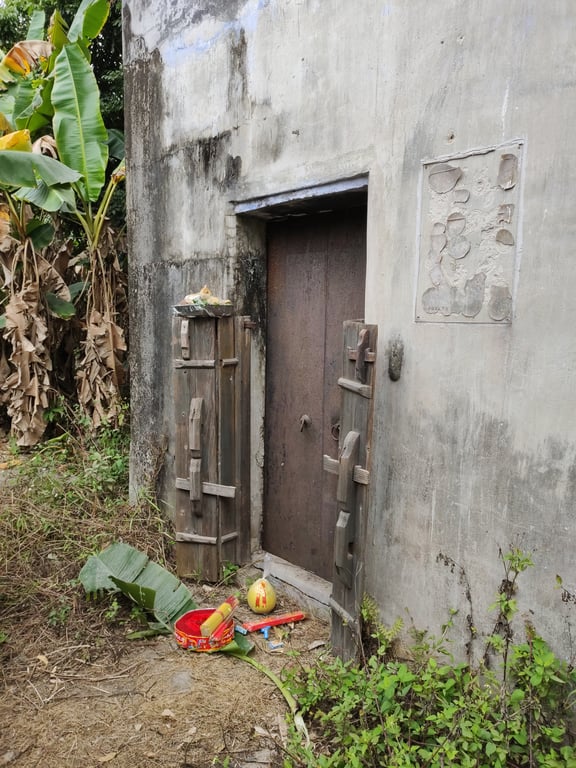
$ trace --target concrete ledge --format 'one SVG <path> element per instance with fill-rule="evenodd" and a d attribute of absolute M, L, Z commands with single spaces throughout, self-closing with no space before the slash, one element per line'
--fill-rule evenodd
<path fill-rule="evenodd" d="M 269 553 L 260 552 L 253 555 L 253 566 L 264 571 L 265 557 L 269 577 L 274 585 L 278 582 L 282 591 L 294 598 L 296 602 L 302 605 L 303 609 L 320 619 L 330 621 L 331 613 L 329 605 L 332 589 L 331 583 L 305 570 Z"/>

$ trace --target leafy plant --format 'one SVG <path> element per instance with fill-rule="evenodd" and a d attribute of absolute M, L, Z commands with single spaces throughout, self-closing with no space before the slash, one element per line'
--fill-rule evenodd
<path fill-rule="evenodd" d="M 0 103 L 0 183 L 4 204 L 0 209 L 0 223 L 3 227 L 0 253 L 6 282 L 0 293 L 3 345 L 0 356 L 0 375 L 6 380 L 0 402 L 5 403 L 20 445 L 34 445 L 41 439 L 46 425 L 45 414 L 56 384 L 53 360 L 65 335 L 62 324 L 74 319 L 68 341 L 77 348 L 77 356 L 66 354 L 67 361 L 75 361 L 75 375 L 79 402 L 95 426 L 118 418 L 121 405 L 120 390 L 124 376 L 122 357 L 127 345 L 117 315 L 126 311 L 125 277 L 118 260 L 114 233 L 106 219 L 113 194 L 124 177 L 123 146 L 117 130 L 109 136 L 101 116 L 99 88 L 91 64 L 91 44 L 100 33 L 109 15 L 109 0 L 82 0 L 69 27 L 57 10 L 52 17 L 45 41 L 30 36 L 43 34 L 44 14 L 39 12 L 32 17 L 28 39 L 16 43 L 0 62 L 0 83 L 5 90 Z M 75 244 L 70 238 L 63 243 L 55 237 L 66 220 L 74 219 L 81 229 L 81 237 Z M 108 167 L 112 153 L 120 155 L 118 166 L 110 173 Z"/>
<path fill-rule="evenodd" d="M 513 636 L 512 621 L 517 612 L 517 603 L 515 597 L 517 589 L 517 582 L 519 575 L 534 565 L 531 556 L 525 553 L 515 546 L 506 554 L 499 550 L 499 556 L 504 566 L 504 577 L 500 585 L 495 602 L 490 606 L 490 610 L 497 610 L 498 614 L 493 631 L 488 641 L 486 651 L 484 655 L 484 662 L 489 665 L 491 648 L 503 656 L 503 673 L 505 681 L 508 673 L 508 656 Z"/>
<path fill-rule="evenodd" d="M 237 574 L 239 570 L 239 566 L 236 564 L 228 561 L 224 561 L 221 566 L 222 571 L 222 575 L 219 583 L 223 585 L 229 585 L 234 582 Z"/>
<path fill-rule="evenodd" d="M 362 664 L 324 658 L 316 667 L 289 674 L 290 687 L 315 734 L 314 743 L 305 746 L 294 730 L 284 767 L 329 768 L 362 768 L 373 766 L 436 768 L 447 766 L 510 768 L 541 766 L 548 768 L 576 768 L 576 750 L 570 724 L 574 719 L 573 701 L 576 688 L 576 672 L 553 654 L 546 642 L 527 625 L 525 642 L 513 644 L 509 624 L 516 609 L 514 598 L 519 574 L 532 565 L 532 559 L 517 549 L 501 556 L 506 573 L 495 604 L 507 634 L 492 633 L 502 641 L 492 645 L 491 652 L 499 655 L 500 669 L 493 672 L 482 664 L 475 668 L 468 663 L 440 662 L 452 658 L 447 643 L 452 618 L 443 626 L 441 638 L 432 638 L 421 632 L 418 647 L 413 648 L 413 662 L 389 658 L 389 638 L 395 633 L 380 630 L 376 634 L 383 642 Z M 362 612 L 374 620 L 374 604 L 365 601 Z"/>
<path fill-rule="evenodd" d="M 57 606 L 51 609 L 48 615 L 48 624 L 53 627 L 63 627 L 67 622 L 72 609 L 72 607 L 64 598 L 60 598 Z"/>
<path fill-rule="evenodd" d="M 108 608 L 104 613 L 104 617 L 106 621 L 113 622 L 117 619 L 121 608 L 120 604 L 117 598 L 112 599 Z"/>
<path fill-rule="evenodd" d="M 389 657 L 393 652 L 404 626 L 402 619 L 398 619 L 390 629 L 382 623 L 376 601 L 369 595 L 365 594 L 361 603 L 360 612 L 362 632 L 362 648 L 363 658 L 373 654 Z"/>

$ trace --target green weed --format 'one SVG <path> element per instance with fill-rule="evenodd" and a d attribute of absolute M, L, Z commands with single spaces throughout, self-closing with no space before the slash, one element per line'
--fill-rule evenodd
<path fill-rule="evenodd" d="M 48 612 L 48 623 L 52 628 L 57 628 L 65 626 L 67 622 L 72 609 L 72 607 L 63 596 L 57 600 L 56 605 Z"/>
<path fill-rule="evenodd" d="M 226 561 L 221 564 L 222 575 L 219 583 L 223 585 L 229 585 L 235 582 L 236 576 L 239 569 L 238 565 L 234 563 Z"/>
<path fill-rule="evenodd" d="M 502 557 L 506 574 L 493 607 L 499 614 L 488 646 L 493 662 L 497 657 L 500 665 L 494 672 L 483 663 L 474 668 L 468 663 L 457 663 L 452 660 L 449 637 L 454 611 L 444 626 L 439 639 L 420 632 L 411 648 L 413 660 L 409 662 L 390 657 L 391 646 L 401 626 L 386 630 L 376 618 L 374 602 L 364 600 L 362 618 L 377 628 L 368 636 L 378 641 L 376 650 L 359 663 L 324 658 L 312 668 L 288 674 L 290 686 L 317 739 L 307 747 L 293 728 L 284 763 L 284 768 L 366 768 L 380 766 L 431 768 L 519 768 L 523 766 L 549 768 L 576 768 L 576 750 L 570 725 L 573 721 L 576 671 L 555 656 L 543 639 L 527 624 L 525 642 L 514 643 L 510 623 L 517 610 L 515 594 L 518 575 L 532 565 L 531 558 L 516 549 Z"/>

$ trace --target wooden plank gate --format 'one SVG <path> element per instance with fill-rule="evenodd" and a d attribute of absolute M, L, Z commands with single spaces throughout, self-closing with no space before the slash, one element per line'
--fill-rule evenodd
<path fill-rule="evenodd" d="M 250 559 L 250 337 L 252 324 L 248 317 L 232 316 L 230 308 L 184 309 L 177 307 L 173 320 L 173 347 L 176 436 L 175 456 L 176 484 L 175 532 L 177 573 L 181 576 L 196 576 L 215 583 L 221 578 L 223 565 L 230 563 L 242 564 Z"/>
<path fill-rule="evenodd" d="M 344 328 L 343 373 L 338 382 L 341 393 L 341 412 L 338 460 L 324 456 L 324 469 L 338 476 L 337 489 L 338 513 L 334 541 L 334 573 L 331 599 L 332 617 L 331 643 L 334 653 L 346 659 L 356 657 L 361 643 L 360 611 L 364 588 L 364 569 L 363 554 L 367 497 L 370 478 L 369 467 L 373 412 L 373 401 L 377 336 L 377 326 L 354 321 L 345 321 Z"/>

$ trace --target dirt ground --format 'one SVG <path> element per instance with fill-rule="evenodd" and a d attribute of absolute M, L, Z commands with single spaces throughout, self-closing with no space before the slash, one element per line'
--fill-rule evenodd
<path fill-rule="evenodd" d="M 179 648 L 170 636 L 129 642 L 118 628 L 105 637 L 80 637 L 68 629 L 55 643 L 53 632 L 36 638 L 28 646 L 12 650 L 12 656 L 3 662 L 0 698 L 0 766 L 19 768 L 94 768 L 105 765 L 121 768 L 165 767 L 176 768 L 206 768 L 213 765 L 234 768 L 271 768 L 283 765 L 287 706 L 279 690 L 266 676 L 245 662 L 222 653 L 205 654 Z M 250 635 L 256 646 L 251 655 L 279 675 L 289 666 L 310 664 L 327 650 L 328 625 L 311 617 L 287 627 L 272 630 L 268 640 L 259 632 Z M 199 606 L 214 607 L 234 590 L 197 585 L 190 588 Z M 278 589 L 279 601 L 274 613 L 300 609 Z M 244 602 L 239 610 L 237 622 L 254 617 Z"/>
<path fill-rule="evenodd" d="M 286 716 L 289 710 L 281 693 L 267 676 L 242 660 L 220 652 L 209 654 L 181 649 L 171 635 L 142 640 L 127 640 L 127 632 L 142 628 L 141 617 L 133 616 L 132 604 L 124 597 L 115 608 L 109 596 L 99 601 L 87 600 L 80 584 L 74 584 L 79 564 L 66 561 L 66 548 L 57 549 L 62 534 L 58 509 L 48 522 L 56 527 L 57 542 L 39 528 L 42 516 L 29 501 L 24 508 L 8 482 L 15 462 L 0 428 L 0 503 L 5 506 L 4 522 L 23 514 L 34 518 L 25 535 L 5 525 L 2 535 L 13 536 L 3 550 L 7 562 L 0 562 L 0 768 L 97 768 L 103 765 L 118 768 L 209 768 L 280 768 L 286 755 Z M 250 656 L 281 677 L 288 668 L 311 665 L 328 650 L 329 626 L 308 611 L 306 620 L 272 629 L 267 640 L 261 632 L 248 635 L 255 646 Z M 245 600 L 247 586 L 263 573 L 249 565 L 235 573 L 230 583 L 216 586 L 194 581 L 185 582 L 199 608 L 216 607 L 233 593 L 242 601 L 235 615 L 236 623 L 255 618 Z M 165 552 L 150 518 L 130 519 L 132 543 L 146 551 L 152 541 L 157 547 L 157 562 Z M 294 590 L 282 590 L 282 582 L 274 582 L 278 599 L 274 614 L 308 609 L 297 601 Z M 95 534 L 106 531 L 109 524 L 96 518 L 82 520 Z M 60 604 L 70 612 L 61 617 L 57 612 Z M 32 555 L 24 569 L 24 550 Z M 66 603 L 59 603 L 65 590 Z"/>

